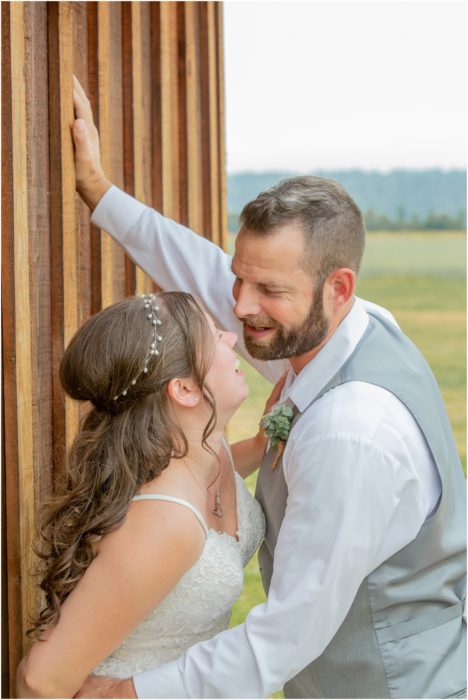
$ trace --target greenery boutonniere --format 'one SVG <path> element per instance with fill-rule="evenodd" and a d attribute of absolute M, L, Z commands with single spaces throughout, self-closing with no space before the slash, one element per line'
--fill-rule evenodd
<path fill-rule="evenodd" d="M 260 425 L 264 429 L 265 435 L 270 441 L 271 446 L 278 448 L 277 454 L 272 465 L 272 469 L 275 469 L 284 450 L 287 438 L 288 438 L 294 416 L 294 412 L 291 406 L 284 404 L 280 404 L 275 407 L 261 419 Z"/>

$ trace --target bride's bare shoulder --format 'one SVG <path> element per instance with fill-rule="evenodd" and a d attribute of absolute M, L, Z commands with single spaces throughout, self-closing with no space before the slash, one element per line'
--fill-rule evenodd
<path fill-rule="evenodd" d="M 191 510 L 174 501 L 150 499 L 132 502 L 122 522 L 118 528 L 102 537 L 98 545 L 98 555 L 120 558 L 122 551 L 130 552 L 133 565 L 137 558 L 144 562 L 150 554 L 153 560 L 166 559 L 169 554 L 179 560 L 181 564 L 185 561 L 187 569 L 199 558 L 205 542 L 206 537 L 202 527 Z"/>

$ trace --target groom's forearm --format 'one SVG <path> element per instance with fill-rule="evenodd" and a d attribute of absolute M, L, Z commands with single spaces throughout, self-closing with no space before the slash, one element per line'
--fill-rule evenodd
<path fill-rule="evenodd" d="M 105 176 L 101 161 L 99 135 L 94 121 L 90 102 L 83 88 L 75 75 L 73 75 L 73 100 L 76 119 L 72 126 L 72 132 L 75 154 L 75 166 L 76 188 L 82 198 L 89 207 L 93 211 L 106 192 L 113 185 Z"/>
<path fill-rule="evenodd" d="M 112 183 L 104 176 L 96 178 L 95 180 L 89 180 L 83 185 L 77 185 L 77 190 L 86 205 L 93 211 L 101 200 L 107 191 L 112 187 Z"/>

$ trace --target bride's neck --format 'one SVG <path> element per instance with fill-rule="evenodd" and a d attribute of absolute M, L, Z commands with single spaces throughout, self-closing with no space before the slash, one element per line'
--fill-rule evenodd
<path fill-rule="evenodd" d="M 210 434 L 205 443 L 205 448 L 202 443 L 204 428 L 199 430 L 195 429 L 185 429 L 184 433 L 187 440 L 188 448 L 184 461 L 191 466 L 204 471 L 209 477 L 214 465 L 217 465 L 217 456 L 221 454 L 223 438 L 224 434 L 222 430 L 216 429 Z M 210 448 L 211 452 L 206 448 Z"/>
<path fill-rule="evenodd" d="M 203 435 L 211 416 L 211 411 L 206 405 L 200 405 L 195 408 L 186 409 L 174 406 L 175 417 L 187 440 L 187 453 L 182 461 L 197 473 L 202 475 L 203 479 L 209 482 L 213 479 L 213 472 L 217 470 L 219 463 L 217 455 L 221 455 L 225 424 L 228 418 L 223 416 L 217 415 L 216 425 L 203 444 Z"/>

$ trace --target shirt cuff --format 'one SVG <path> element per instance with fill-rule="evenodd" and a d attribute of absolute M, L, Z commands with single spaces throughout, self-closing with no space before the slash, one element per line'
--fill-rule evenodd
<path fill-rule="evenodd" d="M 178 665 L 178 661 L 172 661 L 161 665 L 156 668 L 133 675 L 133 681 L 137 697 L 140 698 L 185 698 L 189 697 L 187 694 Z"/>
<path fill-rule="evenodd" d="M 132 229 L 142 214 L 147 208 L 146 206 L 114 185 L 113 184 L 106 192 L 99 202 L 91 216 L 91 222 L 101 229 L 110 233 L 118 240 L 123 241 L 127 235 L 128 231 Z"/>

